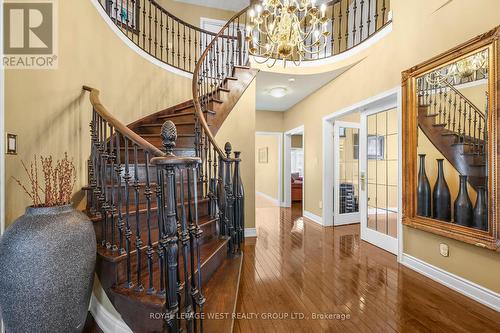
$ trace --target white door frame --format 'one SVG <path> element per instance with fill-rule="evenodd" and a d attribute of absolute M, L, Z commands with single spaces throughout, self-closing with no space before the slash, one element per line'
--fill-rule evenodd
<path fill-rule="evenodd" d="M 291 136 L 301 134 L 302 136 L 302 145 L 304 153 L 304 173 L 302 189 L 302 211 L 304 211 L 305 203 L 305 172 L 306 166 L 305 159 L 306 153 L 304 144 L 305 142 L 305 134 L 304 125 L 295 128 L 284 133 L 284 165 L 283 180 L 285 185 L 284 188 L 284 196 L 282 204 L 283 207 L 291 207 L 291 181 L 290 183 L 291 175 Z"/>
<path fill-rule="evenodd" d="M 324 116 L 322 120 L 323 140 L 323 193 L 322 195 L 323 207 L 323 226 L 333 226 L 333 191 L 331 191 L 334 185 L 333 173 L 331 171 L 334 165 L 333 158 L 333 124 L 336 119 L 355 112 L 360 112 L 379 107 L 388 109 L 396 107 L 398 110 L 398 130 L 401 134 L 402 126 L 401 91 L 401 87 L 399 86 L 371 97 L 332 113 Z M 401 261 L 403 254 L 403 238 L 402 215 L 402 164 L 400 163 L 398 167 L 398 185 L 399 189 L 398 194 L 398 261 Z M 400 157 L 402 152 L 402 141 L 400 134 L 398 152 Z"/>
<path fill-rule="evenodd" d="M 282 204 L 283 198 L 282 190 L 283 188 L 283 179 L 282 175 L 283 175 L 282 169 L 283 153 L 283 133 L 281 132 L 272 132 L 258 131 L 257 133 L 256 131 L 256 136 L 276 136 L 278 139 L 278 175 L 277 173 L 278 181 L 278 198 L 271 198 L 276 200 L 278 206 Z"/>
<path fill-rule="evenodd" d="M 340 204 L 340 172 L 339 129 L 340 127 L 345 128 L 351 128 L 358 129 L 358 134 L 360 129 L 360 124 L 358 123 L 341 121 L 334 121 L 334 142 L 333 146 L 334 152 L 333 151 L 334 169 L 333 167 L 334 175 L 334 217 L 333 221 L 335 226 L 357 223 L 361 222 L 360 221 L 360 212 L 352 213 L 339 214 Z M 360 183 L 358 178 L 358 187 Z M 359 178 L 359 171 L 358 176 Z M 359 169 L 359 163 L 358 166 Z"/>

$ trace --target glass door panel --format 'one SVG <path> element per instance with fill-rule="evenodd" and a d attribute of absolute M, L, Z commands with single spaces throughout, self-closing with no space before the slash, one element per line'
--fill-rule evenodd
<path fill-rule="evenodd" d="M 398 142 L 398 124 L 397 109 L 374 113 L 364 113 L 361 118 L 362 134 L 360 152 L 362 182 L 361 189 L 361 206 L 362 238 L 393 253 L 397 251 L 398 196 L 398 165 L 399 161 Z"/>
<path fill-rule="evenodd" d="M 359 124 L 337 121 L 334 126 L 334 153 L 335 169 L 334 176 L 335 180 L 334 199 L 334 224 L 335 226 L 353 223 L 359 223 L 359 128 Z"/>

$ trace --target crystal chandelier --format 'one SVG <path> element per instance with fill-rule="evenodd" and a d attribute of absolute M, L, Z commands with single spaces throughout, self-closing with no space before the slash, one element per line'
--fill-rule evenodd
<path fill-rule="evenodd" d="M 446 82 L 453 81 L 461 82 L 461 80 L 469 78 L 479 71 L 483 71 L 483 74 L 486 75 L 488 66 L 488 50 L 484 50 L 462 59 L 440 70 L 428 74 L 425 78 L 428 83 L 432 85 L 442 85 Z"/>
<path fill-rule="evenodd" d="M 318 54 L 327 47 L 327 38 L 330 34 L 327 28 L 329 20 L 326 15 L 326 3 L 318 7 L 315 0 L 264 0 L 249 11 L 250 23 L 248 23 L 246 40 L 248 44 L 250 54 L 265 60 L 254 59 L 259 63 L 265 63 L 272 59 L 268 66 L 273 67 L 277 60 L 282 60 L 285 67 L 287 61 L 292 61 L 298 66 L 306 55 Z"/>

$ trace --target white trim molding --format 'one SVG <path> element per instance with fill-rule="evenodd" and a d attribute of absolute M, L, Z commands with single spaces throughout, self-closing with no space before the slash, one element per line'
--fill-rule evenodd
<path fill-rule="evenodd" d="M 304 217 L 321 226 L 324 227 L 323 221 L 322 217 L 308 211 L 304 210 L 303 213 L 303 217 Z"/>
<path fill-rule="evenodd" d="M 173 73 L 177 75 L 191 79 L 193 78 L 192 74 L 181 70 L 167 64 L 155 58 L 147 53 L 134 43 L 119 29 L 108 15 L 103 7 L 98 0 L 91 0 L 91 2 L 97 10 L 98 13 L 100 14 L 104 21 L 119 38 L 131 49 L 140 56 L 151 63 L 163 69 Z"/>
<path fill-rule="evenodd" d="M 267 200 L 272 202 L 274 205 L 279 206 L 280 206 L 280 204 L 279 200 L 273 197 L 262 192 L 256 191 L 256 195 L 261 196 Z"/>
<path fill-rule="evenodd" d="M 256 228 L 245 228 L 244 231 L 244 237 L 246 238 L 257 237 L 257 232 Z"/>
<path fill-rule="evenodd" d="M 101 330 L 105 333 L 132 333 L 132 330 L 128 326 L 122 319 L 115 316 L 102 305 L 94 294 L 92 294 L 89 311 L 90 311 L 96 323 Z"/>
<path fill-rule="evenodd" d="M 500 294 L 456 275 L 434 266 L 419 259 L 407 254 L 403 254 L 402 257 L 401 264 L 445 286 L 486 306 L 491 308 L 500 313 Z"/>

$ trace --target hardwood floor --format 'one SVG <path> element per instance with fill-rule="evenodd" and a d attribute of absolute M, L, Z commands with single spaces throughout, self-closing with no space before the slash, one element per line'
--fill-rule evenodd
<path fill-rule="evenodd" d="M 238 316 L 246 316 L 235 321 L 234 332 L 240 333 L 297 332 L 500 332 L 500 314 L 449 289 L 397 263 L 395 256 L 359 239 L 359 224 L 332 228 L 323 228 L 301 216 L 300 205 L 291 209 L 281 209 L 273 206 L 265 199 L 257 197 L 257 239 L 246 241 L 244 260 L 237 309 Z M 330 316 L 331 320 L 317 317 L 321 315 Z"/>

